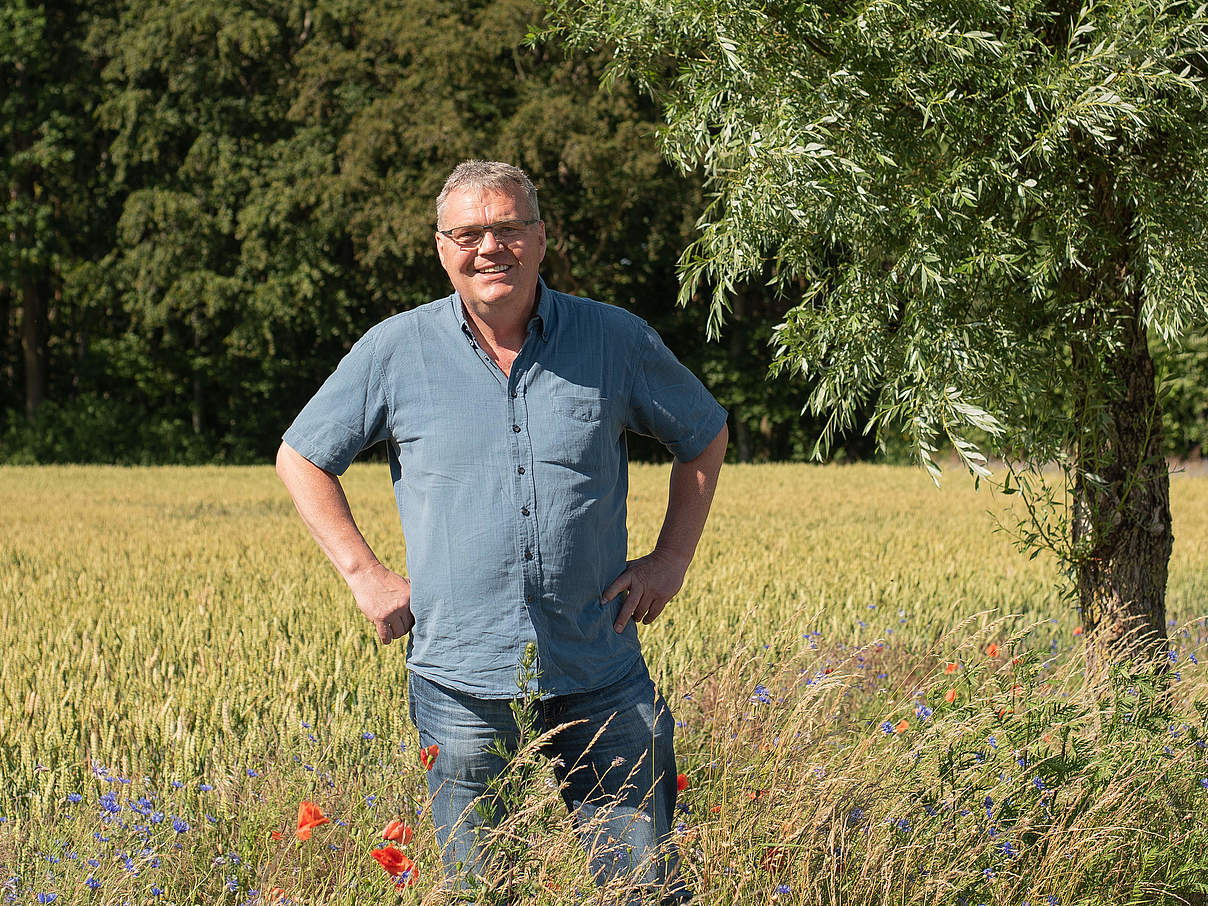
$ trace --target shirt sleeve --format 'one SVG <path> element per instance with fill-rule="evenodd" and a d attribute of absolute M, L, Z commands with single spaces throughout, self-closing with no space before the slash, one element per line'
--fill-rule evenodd
<path fill-rule="evenodd" d="M 306 405 L 283 436 L 284 442 L 319 468 L 338 475 L 343 474 L 358 453 L 389 436 L 390 416 L 382 369 L 375 351 L 373 331 L 359 340 L 340 362 L 335 371 Z"/>
<path fill-rule="evenodd" d="M 681 462 L 696 458 L 719 433 L 726 421 L 727 413 L 692 372 L 680 363 L 653 329 L 643 323 L 637 344 L 638 358 L 630 399 L 630 427 L 637 432 L 656 438 Z"/>

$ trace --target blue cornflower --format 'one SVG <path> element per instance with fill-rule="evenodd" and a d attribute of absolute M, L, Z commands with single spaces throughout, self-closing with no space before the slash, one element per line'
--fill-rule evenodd
<path fill-rule="evenodd" d="M 777 888 L 777 893 L 782 895 L 786 895 L 790 893 L 791 889 L 789 885 L 781 883 Z"/>
<path fill-rule="evenodd" d="M 151 895 L 155 897 L 162 896 L 163 890 L 157 886 L 153 885 L 150 891 Z"/>
<path fill-rule="evenodd" d="M 99 890 L 103 884 L 90 874 L 85 881 L 86 886 L 93 890 Z"/>
<path fill-rule="evenodd" d="M 886 720 L 880 726 L 881 730 L 886 734 L 889 735 L 893 734 L 894 730 L 894 725 L 890 721 Z"/>
<path fill-rule="evenodd" d="M 997 748 L 997 742 L 995 737 L 992 735 L 989 736 L 987 741 L 990 746 L 995 749 Z"/>
<path fill-rule="evenodd" d="M 207 783 L 201 783 L 198 788 L 200 792 L 208 792 L 213 790 L 215 788 L 213 786 Z"/>
<path fill-rule="evenodd" d="M 361 733 L 361 738 L 366 741 L 370 741 L 375 738 L 375 734 L 369 731 L 365 731 Z"/>
<path fill-rule="evenodd" d="M 1203 787 L 1208 788 L 1208 777 L 1203 777 L 1205 778 L 1201 778 L 1200 782 Z"/>
<path fill-rule="evenodd" d="M 174 830 L 179 834 L 187 832 L 190 828 L 187 822 L 179 818 L 173 818 L 173 822 L 172 822 Z"/>
<path fill-rule="evenodd" d="M 249 777 L 257 777 L 259 776 L 258 772 L 251 768 L 246 768 L 246 775 Z"/>
<path fill-rule="evenodd" d="M 763 684 L 757 684 L 750 701 L 755 703 L 770 704 L 772 700 L 768 689 Z"/>
<path fill-rule="evenodd" d="M 66 798 L 68 802 L 75 803 L 79 803 L 82 799 L 81 794 L 72 792 L 68 794 Z"/>
<path fill-rule="evenodd" d="M 53 903 L 58 897 L 58 893 L 37 893 L 36 902 L 40 904 Z"/>
<path fill-rule="evenodd" d="M 919 704 L 916 708 L 916 715 L 922 720 L 928 720 L 933 714 L 933 709 L 923 704 Z"/>
<path fill-rule="evenodd" d="M 1045 785 L 1042 779 L 1038 776 L 1033 778 L 1032 784 L 1038 791 L 1042 791 L 1046 789 Z"/>

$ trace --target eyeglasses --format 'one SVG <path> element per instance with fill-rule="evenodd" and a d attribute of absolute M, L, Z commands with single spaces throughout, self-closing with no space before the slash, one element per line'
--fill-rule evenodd
<path fill-rule="evenodd" d="M 497 242 L 503 245 L 508 245 L 521 239 L 525 234 L 529 226 L 538 222 L 538 219 L 510 220 L 484 225 L 470 225 L 457 227 L 447 230 L 437 230 L 464 249 L 474 249 L 479 247 L 487 232 L 491 232 Z"/>

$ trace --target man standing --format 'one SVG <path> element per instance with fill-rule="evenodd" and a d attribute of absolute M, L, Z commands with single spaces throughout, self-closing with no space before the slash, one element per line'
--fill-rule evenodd
<path fill-rule="evenodd" d="M 438 744 L 440 753 L 427 775 L 446 874 L 483 871 L 489 863 L 476 834 L 485 818 L 472 804 L 506 765 L 487 746 L 517 736 L 509 701 L 517 696 L 517 667 L 526 649 L 535 650 L 538 732 L 570 723 L 551 738 L 550 752 L 565 800 L 584 830 L 597 882 L 623 877 L 672 902 L 687 899 L 670 838 L 676 790 L 672 719 L 642 660 L 635 623 L 652 623 L 680 588 L 707 517 L 727 441 L 724 411 L 642 320 L 621 309 L 551 291 L 537 274 L 547 245 L 534 187 L 522 170 L 499 162 L 467 161 L 454 169 L 437 201 L 437 251 L 455 294 L 382 321 L 358 341 L 284 435 L 276 467 L 309 530 L 347 583 L 384 645 L 407 634 L 409 707 L 423 746 Z M 357 529 L 338 478 L 361 450 L 385 439 L 405 539 L 408 579 L 381 565 Z M 626 563 L 627 429 L 656 437 L 674 454 L 666 519 L 653 552 Z"/>

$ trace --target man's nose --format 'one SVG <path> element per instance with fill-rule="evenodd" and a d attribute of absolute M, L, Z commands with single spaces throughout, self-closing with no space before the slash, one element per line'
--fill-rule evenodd
<path fill-rule="evenodd" d="M 502 243 L 500 243 L 494 233 L 493 229 L 488 228 L 484 230 L 482 239 L 479 245 L 479 253 L 489 253 L 497 250 L 502 247 Z"/>

